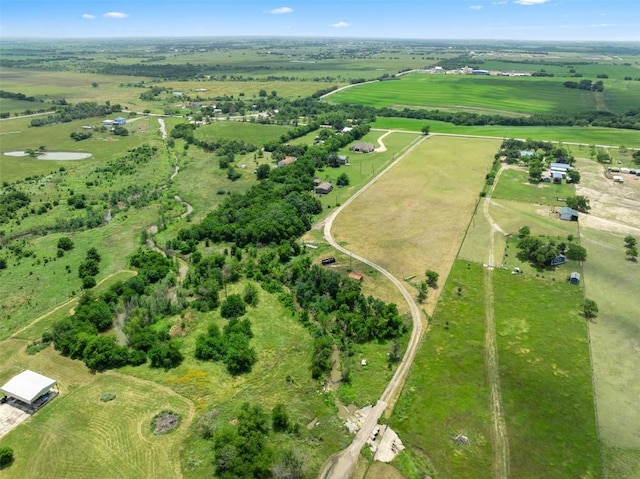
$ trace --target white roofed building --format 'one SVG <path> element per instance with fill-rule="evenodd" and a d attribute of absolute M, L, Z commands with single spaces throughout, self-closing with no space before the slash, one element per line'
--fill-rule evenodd
<path fill-rule="evenodd" d="M 56 380 L 47 377 L 30 370 L 26 370 L 15 376 L 2 386 L 0 390 L 6 395 L 27 404 L 32 405 L 40 398 L 49 392 L 56 384 Z"/>

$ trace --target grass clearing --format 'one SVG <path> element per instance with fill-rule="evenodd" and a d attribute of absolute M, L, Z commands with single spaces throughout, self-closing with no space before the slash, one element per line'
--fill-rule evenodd
<path fill-rule="evenodd" d="M 434 476 L 463 479 L 478 477 L 478 471 L 491 471 L 492 444 L 491 440 L 489 392 L 484 369 L 484 332 L 483 313 L 484 301 L 482 265 L 456 261 L 452 269 L 427 332 L 419 349 L 396 407 L 389 421 L 390 426 L 399 433 L 405 446 L 424 458 Z M 466 446 L 457 445 L 453 438 L 462 433 L 470 439 L 470 444 Z"/>
<path fill-rule="evenodd" d="M 536 479 L 542 477 L 567 478 L 601 478 L 602 470 L 596 428 L 590 365 L 588 336 L 586 322 L 578 313 L 583 298 L 581 289 L 564 282 L 550 282 L 527 276 L 513 276 L 508 271 L 496 270 L 494 274 L 496 325 L 502 395 L 509 440 L 511 471 L 514 477 Z"/>
<path fill-rule="evenodd" d="M 359 254 L 378 263 L 398 277 L 403 278 L 413 275 L 423 275 L 427 268 L 437 271 L 443 283 L 464 237 L 465 231 L 473 213 L 486 171 L 498 146 L 498 141 L 460 138 L 433 137 L 425 141 L 354 202 L 334 223 L 334 237 Z M 430 301 L 427 308 L 432 310 L 435 303 Z M 366 231 L 375 231 L 370 235 L 362 233 Z"/>
<path fill-rule="evenodd" d="M 287 132 L 290 128 L 285 126 L 264 124 L 247 122 L 225 121 L 220 121 L 200 127 L 195 132 L 196 139 L 207 140 L 217 138 L 223 138 L 231 140 L 240 140 L 260 147 L 264 144 L 279 139 L 281 135 Z"/>

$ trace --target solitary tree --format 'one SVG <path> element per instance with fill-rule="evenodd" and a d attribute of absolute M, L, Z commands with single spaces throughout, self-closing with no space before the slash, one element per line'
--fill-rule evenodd
<path fill-rule="evenodd" d="M 586 196 L 578 195 L 574 197 L 569 197 L 565 200 L 568 207 L 584 212 L 588 212 L 590 209 L 589 199 Z"/>
<path fill-rule="evenodd" d="M 437 287 L 437 283 L 439 278 L 439 273 L 436 272 L 432 270 L 427 270 L 426 273 L 427 283 L 430 287 L 435 288 Z"/>
<path fill-rule="evenodd" d="M 585 299 L 582 308 L 582 312 L 583 316 L 587 319 L 591 319 L 597 317 L 599 310 L 596 302 L 590 299 Z"/>
<path fill-rule="evenodd" d="M 624 239 L 626 251 L 626 255 L 630 260 L 635 261 L 637 260 L 638 254 L 637 241 L 635 237 L 628 235 Z"/>
<path fill-rule="evenodd" d="M 423 134 L 424 135 L 429 135 L 430 131 L 430 126 L 427 124 L 422 127 L 421 131 Z"/>

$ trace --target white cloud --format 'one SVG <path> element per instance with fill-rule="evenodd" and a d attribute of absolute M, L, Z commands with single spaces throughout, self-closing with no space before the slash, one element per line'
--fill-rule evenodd
<path fill-rule="evenodd" d="M 350 26 L 350 24 L 343 21 L 341 21 L 331 25 L 332 27 L 337 28 L 345 28 Z"/>
<path fill-rule="evenodd" d="M 480 5 L 475 5 L 468 7 L 473 10 L 481 10 L 482 8 L 482 6 Z"/>
<path fill-rule="evenodd" d="M 105 18 L 109 18 L 120 19 L 127 18 L 129 15 L 125 13 L 119 12 L 108 12 L 101 15 Z"/>
<path fill-rule="evenodd" d="M 281 8 L 276 8 L 274 9 L 269 11 L 269 13 L 274 14 L 285 14 L 292 13 L 294 10 L 292 8 L 288 7 L 279 7 Z"/>
<path fill-rule="evenodd" d="M 84 19 L 92 20 L 96 18 L 96 16 L 92 14 L 82 14 L 81 18 Z"/>
<path fill-rule="evenodd" d="M 492 2 L 492 4 L 497 5 L 503 5 L 508 3 L 508 1 L 506 0 L 502 0 L 500 1 L 496 1 Z"/>
<path fill-rule="evenodd" d="M 514 3 L 528 6 L 533 5 L 546 3 L 551 0 L 515 0 L 515 2 Z"/>

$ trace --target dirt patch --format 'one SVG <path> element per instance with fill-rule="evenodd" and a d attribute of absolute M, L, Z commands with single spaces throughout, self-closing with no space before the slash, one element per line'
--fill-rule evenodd
<path fill-rule="evenodd" d="M 152 429 L 153 433 L 157 435 L 164 434 L 168 433 L 173 430 L 179 425 L 180 419 L 179 415 L 171 411 L 163 411 L 155 416 L 152 421 Z"/>

